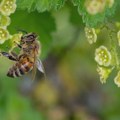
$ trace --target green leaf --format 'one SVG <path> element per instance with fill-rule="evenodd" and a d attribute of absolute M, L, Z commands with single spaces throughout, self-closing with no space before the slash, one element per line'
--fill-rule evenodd
<path fill-rule="evenodd" d="M 76 8 L 76 7 L 71 5 L 70 8 L 70 22 L 74 25 L 78 27 L 84 26 L 83 25 L 82 16 L 80 16 Z"/>
<path fill-rule="evenodd" d="M 78 11 L 79 13 L 82 17 L 83 21 L 86 25 L 91 27 L 95 27 L 99 24 L 103 22 L 108 18 L 109 20 L 109 17 L 114 15 L 118 1 L 116 0 L 113 6 L 111 7 L 113 8 L 110 8 L 106 7 L 104 11 L 101 13 L 99 13 L 95 15 L 90 15 L 86 10 L 84 5 L 85 1 L 86 0 L 72 0 L 73 4 L 78 7 Z"/>
<path fill-rule="evenodd" d="M 0 44 L 0 50 L 3 51 L 7 51 L 7 53 L 12 46 L 11 44 L 11 40 L 7 40 L 2 44 Z"/>
<path fill-rule="evenodd" d="M 55 23 L 53 18 L 50 13 L 46 12 L 42 13 L 34 12 L 29 13 L 29 14 L 25 11 L 16 11 L 16 13 L 12 15 L 11 14 L 11 19 L 12 23 L 10 24 L 9 29 L 8 27 L 10 33 L 12 34 L 16 34 L 17 30 L 18 29 L 22 29 L 27 31 L 28 32 L 34 32 L 39 35 L 39 39 L 41 43 L 42 49 L 42 56 L 40 57 L 45 58 L 49 51 L 50 51 L 52 43 L 52 39 L 51 34 L 56 28 L 55 27 Z"/>
<path fill-rule="evenodd" d="M 30 12 L 31 11 L 38 10 L 38 12 L 42 12 L 47 10 L 47 11 L 52 9 L 57 10 L 64 6 L 65 0 L 17 0 L 17 4 L 18 8 L 22 9 L 26 9 Z"/>
<path fill-rule="evenodd" d="M 120 2 L 118 0 L 116 8 L 115 15 L 112 17 L 113 21 L 120 21 L 120 17 L 119 13 L 120 13 L 119 11 L 120 7 Z"/>

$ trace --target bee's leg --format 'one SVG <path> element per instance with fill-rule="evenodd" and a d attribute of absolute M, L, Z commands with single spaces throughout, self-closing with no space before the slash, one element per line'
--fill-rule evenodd
<path fill-rule="evenodd" d="M 26 30 L 16 27 L 16 30 L 19 32 L 21 32 L 25 34 L 29 34 L 28 33 Z"/>
<path fill-rule="evenodd" d="M 20 48 L 22 48 L 22 46 L 16 42 L 14 41 L 15 44 Z"/>
<path fill-rule="evenodd" d="M 16 45 L 20 48 L 21 48 L 23 47 L 19 44 Z"/>
<path fill-rule="evenodd" d="M 10 54 L 15 58 L 16 58 L 17 61 L 19 59 L 18 55 L 14 52 L 11 51 Z"/>
<path fill-rule="evenodd" d="M 15 53 L 14 56 L 12 52 L 12 54 L 5 52 L 1 52 L 1 54 L 9 59 L 14 61 L 18 61 L 18 57 L 15 56 Z"/>

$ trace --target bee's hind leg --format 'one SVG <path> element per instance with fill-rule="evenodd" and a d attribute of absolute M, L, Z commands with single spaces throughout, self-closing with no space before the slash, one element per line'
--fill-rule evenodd
<path fill-rule="evenodd" d="M 5 52 L 1 52 L 2 55 L 13 61 L 18 61 L 18 58 L 16 54 L 12 52 L 10 53 L 12 54 Z"/>
<path fill-rule="evenodd" d="M 18 55 L 14 52 L 10 52 L 12 56 L 13 56 L 17 59 L 18 59 Z"/>

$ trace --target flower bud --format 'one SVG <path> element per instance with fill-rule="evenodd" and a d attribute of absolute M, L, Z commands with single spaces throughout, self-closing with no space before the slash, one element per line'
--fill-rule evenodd
<path fill-rule="evenodd" d="M 0 14 L 0 27 L 8 26 L 10 23 L 10 18 L 7 16 L 3 16 L 5 15 Z"/>
<path fill-rule="evenodd" d="M 100 47 L 96 49 L 95 54 L 95 61 L 100 65 L 105 66 L 109 66 L 111 64 L 111 60 L 112 58 L 111 54 L 105 46 L 100 46 Z"/>
<path fill-rule="evenodd" d="M 105 83 L 106 83 L 106 81 L 109 76 L 109 75 L 113 69 L 114 68 L 110 68 L 102 67 L 98 66 L 97 69 L 97 71 L 100 76 L 100 80 L 102 84 Z"/>
<path fill-rule="evenodd" d="M 97 39 L 97 35 L 94 28 L 85 27 L 85 32 L 88 42 L 91 44 L 95 43 Z"/>
<path fill-rule="evenodd" d="M 9 39 L 9 32 L 4 28 L 0 27 L 0 44 L 2 44 L 6 41 L 5 40 Z"/>
<path fill-rule="evenodd" d="M 15 12 L 16 8 L 16 4 L 14 3 L 17 1 L 13 0 L 4 0 L 1 2 L 0 9 L 2 14 L 6 16 L 9 16 L 10 14 Z"/>

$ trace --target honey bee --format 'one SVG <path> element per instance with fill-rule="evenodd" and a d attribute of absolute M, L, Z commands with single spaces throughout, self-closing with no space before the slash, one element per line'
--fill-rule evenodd
<path fill-rule="evenodd" d="M 18 56 L 16 53 L 12 52 L 9 53 L 5 52 L 1 52 L 2 55 L 13 61 L 15 61 L 15 65 L 14 63 L 13 65 L 8 71 L 7 76 L 9 77 L 13 77 L 13 78 L 22 76 L 23 75 L 33 70 L 34 72 L 36 67 L 40 72 L 42 72 L 44 75 L 44 71 L 42 63 L 40 59 L 39 58 L 41 47 L 40 49 L 40 44 L 38 40 L 38 36 L 34 33 L 28 33 L 26 34 L 21 37 L 20 44 L 15 43 L 17 44 L 17 45 L 20 49 L 20 53 Z"/>

